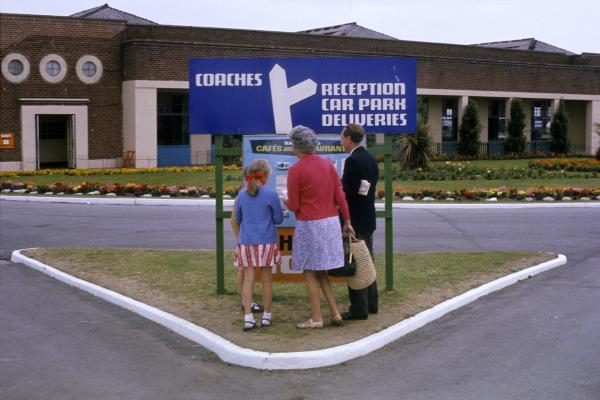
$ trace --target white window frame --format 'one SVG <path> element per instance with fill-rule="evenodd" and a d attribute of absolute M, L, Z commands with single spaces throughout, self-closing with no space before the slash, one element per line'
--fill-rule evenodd
<path fill-rule="evenodd" d="M 86 84 L 93 84 L 99 81 L 102 76 L 103 72 L 103 66 L 100 60 L 96 57 L 92 55 L 85 55 L 80 57 L 76 65 L 76 71 L 77 75 L 82 82 Z M 83 65 L 87 62 L 92 62 L 96 67 L 96 73 L 93 77 L 89 77 L 83 73 Z"/>
<path fill-rule="evenodd" d="M 53 84 L 61 82 L 65 77 L 67 73 L 67 65 L 64 59 L 60 56 L 56 54 L 50 54 L 43 57 L 40 62 L 39 67 L 39 72 L 43 79 L 49 83 L 53 83 Z M 51 75 L 46 72 L 46 65 L 51 61 L 55 61 L 60 65 L 61 69 L 59 73 L 55 76 Z"/>
<path fill-rule="evenodd" d="M 30 64 L 27 58 L 23 55 L 19 53 L 10 53 L 3 58 L 1 66 L 1 70 L 3 75 L 9 82 L 14 83 L 19 83 L 26 79 L 29 75 L 30 71 Z M 23 66 L 23 71 L 18 75 L 13 75 L 9 70 L 9 63 L 14 60 L 16 60 L 21 62 Z"/>

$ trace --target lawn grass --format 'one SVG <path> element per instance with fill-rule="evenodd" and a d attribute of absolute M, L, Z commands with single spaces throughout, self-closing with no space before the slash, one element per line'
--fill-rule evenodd
<path fill-rule="evenodd" d="M 232 268 L 233 252 L 226 252 L 225 284 L 226 295 L 216 296 L 215 251 L 90 248 L 29 249 L 25 254 L 66 272 L 152 305 L 202 326 L 242 346 L 267 351 L 295 351 L 329 347 L 353 341 L 378 331 L 471 288 L 512 272 L 555 257 L 545 253 L 522 252 L 428 253 L 399 253 L 394 255 L 394 291 L 384 292 L 383 256 L 378 254 L 376 258 L 379 279 L 380 299 L 380 314 L 372 315 L 367 321 L 351 322 L 342 328 L 327 326 L 323 331 L 297 330 L 295 325 L 311 316 L 304 283 L 274 283 L 273 326 L 250 332 L 241 332 L 243 314 L 240 309 L 240 298 L 235 286 L 236 269 Z M 346 285 L 334 284 L 334 293 L 339 307 L 344 312 L 348 302 Z M 255 291 L 255 301 L 262 302 L 259 285 Z M 322 303 L 324 317 L 329 320 L 327 305 Z"/>

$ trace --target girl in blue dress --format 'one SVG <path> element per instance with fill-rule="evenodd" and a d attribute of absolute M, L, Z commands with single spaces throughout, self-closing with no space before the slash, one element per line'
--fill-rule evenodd
<path fill-rule="evenodd" d="M 244 308 L 244 323 L 243 330 L 248 331 L 259 326 L 271 326 L 272 286 L 271 269 L 282 261 L 277 241 L 276 225 L 282 223 L 283 215 L 279 199 L 275 190 L 266 187 L 271 171 L 267 160 L 254 160 L 247 169 L 246 179 L 246 188 L 240 191 L 235 203 L 235 215 L 240 227 L 236 250 L 236 261 L 239 268 L 243 269 L 242 296 L 242 301 Z M 259 268 L 263 290 L 264 311 L 260 323 L 256 322 L 252 313 L 252 297 L 255 268 Z"/>

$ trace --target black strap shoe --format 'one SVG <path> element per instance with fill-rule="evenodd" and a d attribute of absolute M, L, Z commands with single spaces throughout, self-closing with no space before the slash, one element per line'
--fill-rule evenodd
<path fill-rule="evenodd" d="M 368 319 L 368 315 L 360 316 L 354 315 L 349 312 L 344 312 L 346 313 L 342 313 L 342 319 L 345 320 L 366 320 Z"/>

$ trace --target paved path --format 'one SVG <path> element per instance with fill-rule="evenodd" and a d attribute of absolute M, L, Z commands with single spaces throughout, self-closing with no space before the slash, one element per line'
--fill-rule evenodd
<path fill-rule="evenodd" d="M 600 265 L 600 209 L 531 209 L 521 210 L 395 210 L 395 248 L 400 251 L 506 249 L 550 250 L 568 255 L 568 265 L 489 296 L 443 318 L 369 356 L 338 366 L 315 370 L 287 372 L 264 372 L 224 365 L 211 354 L 172 333 L 138 317 L 50 279 L 32 270 L 3 261 L 0 269 L 0 397 L 4 399 L 195 399 L 228 398 L 319 399 L 329 398 L 478 399 L 600 399 L 600 276 L 597 272 Z M 0 251 L 5 258 L 12 249 L 35 246 L 88 245 L 181 248 L 214 248 L 212 210 L 171 207 L 133 207 L 12 203 L 0 202 Z"/>

